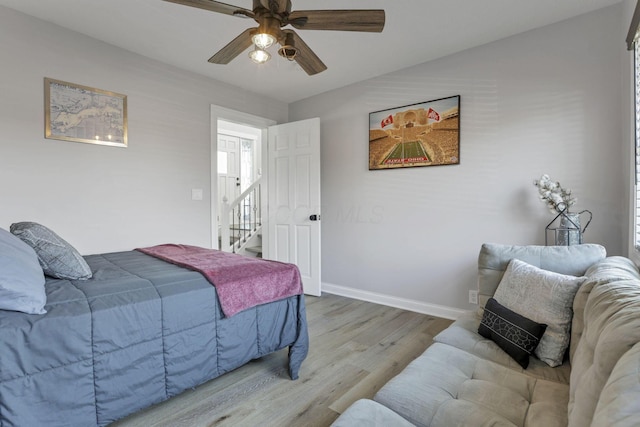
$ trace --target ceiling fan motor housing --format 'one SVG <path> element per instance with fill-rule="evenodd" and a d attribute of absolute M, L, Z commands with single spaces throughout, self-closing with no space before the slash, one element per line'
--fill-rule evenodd
<path fill-rule="evenodd" d="M 253 8 L 254 12 L 257 8 L 265 8 L 270 11 L 274 13 L 283 14 L 283 13 L 287 14 L 291 12 L 291 0 L 253 0 Z"/>
<path fill-rule="evenodd" d="M 282 38 L 282 34 L 280 29 L 281 25 L 279 20 L 270 16 L 265 16 L 258 21 L 259 25 L 256 33 L 263 34 L 268 34 L 272 36 L 280 42 Z"/>

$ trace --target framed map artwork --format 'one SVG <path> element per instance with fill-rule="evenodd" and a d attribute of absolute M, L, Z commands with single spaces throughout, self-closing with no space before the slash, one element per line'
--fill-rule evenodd
<path fill-rule="evenodd" d="M 122 147 L 127 147 L 127 99 L 125 95 L 52 79 L 45 77 L 45 138 Z"/>
<path fill-rule="evenodd" d="M 460 164 L 460 95 L 369 113 L 369 170 Z"/>

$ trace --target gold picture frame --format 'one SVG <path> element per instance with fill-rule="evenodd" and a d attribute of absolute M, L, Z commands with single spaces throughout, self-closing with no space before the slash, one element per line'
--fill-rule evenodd
<path fill-rule="evenodd" d="M 45 138 L 68 141 L 122 147 L 127 147 L 127 96 L 121 94 L 49 78 L 45 78 Z"/>

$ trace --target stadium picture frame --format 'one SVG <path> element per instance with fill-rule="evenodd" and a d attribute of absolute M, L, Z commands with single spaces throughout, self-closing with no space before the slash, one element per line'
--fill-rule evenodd
<path fill-rule="evenodd" d="M 460 95 L 453 96 L 381 110 L 369 113 L 369 170 L 394 169 L 412 167 L 455 165 L 460 163 Z"/>

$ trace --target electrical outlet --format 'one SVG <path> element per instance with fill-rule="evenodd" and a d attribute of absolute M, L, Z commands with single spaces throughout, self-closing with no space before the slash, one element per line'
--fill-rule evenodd
<path fill-rule="evenodd" d="M 476 290 L 469 290 L 469 303 L 472 304 L 478 304 L 478 291 Z"/>

